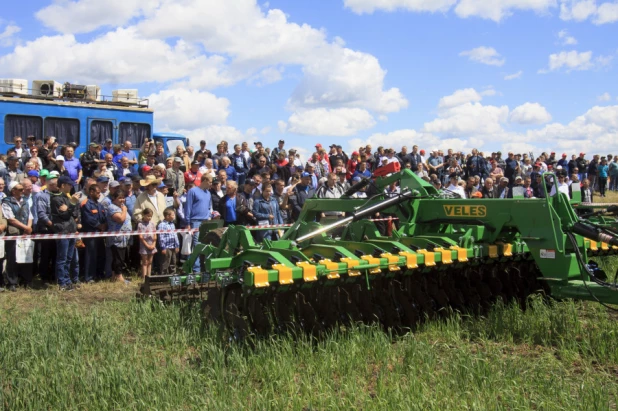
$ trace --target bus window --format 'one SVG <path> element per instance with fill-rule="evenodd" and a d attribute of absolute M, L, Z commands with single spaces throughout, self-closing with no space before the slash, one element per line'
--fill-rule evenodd
<path fill-rule="evenodd" d="M 95 142 L 103 146 L 107 139 L 113 139 L 113 123 L 109 121 L 104 121 L 94 120 L 91 122 L 90 133 L 90 143 Z"/>
<path fill-rule="evenodd" d="M 38 140 L 42 140 L 43 135 L 42 130 L 43 121 L 41 117 L 14 115 L 8 115 L 5 117 L 4 136 L 4 141 L 8 144 L 14 144 L 14 136 L 21 136 L 24 142 L 29 135 L 33 135 Z"/>
<path fill-rule="evenodd" d="M 167 140 L 166 142 L 169 155 L 174 155 L 176 154 L 176 150 L 178 146 L 182 146 L 184 150 L 184 142 L 181 140 Z"/>
<path fill-rule="evenodd" d="M 72 142 L 79 146 L 80 142 L 80 123 L 78 119 L 46 117 L 44 123 L 44 134 L 47 136 L 55 136 L 59 145 L 66 145 Z"/>
<path fill-rule="evenodd" d="M 118 140 L 121 145 L 126 141 L 131 141 L 133 149 L 140 149 L 144 143 L 146 138 L 151 138 L 151 127 L 149 124 L 141 123 L 126 123 L 122 122 L 124 123 L 120 123 L 119 128 Z"/>

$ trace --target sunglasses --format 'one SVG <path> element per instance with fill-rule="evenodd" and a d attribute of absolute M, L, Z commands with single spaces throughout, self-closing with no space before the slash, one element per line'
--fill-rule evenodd
<path fill-rule="evenodd" d="M 25 190 L 22 188 L 15 188 L 16 191 L 22 192 Z"/>
<path fill-rule="evenodd" d="M 21 141 L 23 140 L 17 140 L 14 142 L 19 143 L 23 142 Z"/>

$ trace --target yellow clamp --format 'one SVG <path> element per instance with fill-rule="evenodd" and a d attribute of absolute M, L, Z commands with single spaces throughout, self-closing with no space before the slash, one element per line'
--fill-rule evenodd
<path fill-rule="evenodd" d="M 428 267 L 430 266 L 434 266 L 436 265 L 435 260 L 435 255 L 434 253 L 424 249 L 423 249 L 416 251 L 420 254 L 423 254 L 425 258 L 424 259 L 424 265 Z"/>
<path fill-rule="evenodd" d="M 437 248 L 433 251 L 438 252 L 441 254 L 442 258 L 441 260 L 442 264 L 452 264 L 452 251 L 441 248 Z"/>
<path fill-rule="evenodd" d="M 339 264 L 335 262 L 333 262 L 329 259 L 324 259 L 320 261 L 319 260 L 319 264 L 326 266 L 327 270 L 331 271 L 327 274 L 327 279 L 336 279 L 340 278 L 340 276 L 338 272 L 339 268 Z"/>
<path fill-rule="evenodd" d="M 399 257 L 394 255 L 390 253 L 383 253 L 382 255 L 381 253 L 381 258 L 386 258 L 388 262 L 388 267 L 389 271 L 400 271 L 400 267 L 398 266 L 399 262 Z"/>
<path fill-rule="evenodd" d="M 279 284 L 284 285 L 292 284 L 293 283 L 293 279 L 292 268 L 287 266 L 283 264 L 275 264 L 271 266 L 273 269 L 278 271 Z"/>
<path fill-rule="evenodd" d="M 503 256 L 507 257 L 511 257 L 513 255 L 512 252 L 512 245 L 513 244 L 500 242 L 496 244 L 503 246 L 502 247 L 502 252 Z"/>
<path fill-rule="evenodd" d="M 467 254 L 467 249 L 461 247 L 455 246 L 451 246 L 450 249 L 458 251 L 457 252 L 457 260 L 460 262 L 466 262 L 468 261 Z"/>
<path fill-rule="evenodd" d="M 488 247 L 489 257 L 493 259 L 496 258 L 498 258 L 498 247 L 495 245 L 489 245 Z"/>
<path fill-rule="evenodd" d="M 249 272 L 253 274 L 254 278 L 254 287 L 261 288 L 269 286 L 268 275 L 268 270 L 263 269 L 259 266 L 254 266 L 247 269 Z"/>
<path fill-rule="evenodd" d="M 346 263 L 348 268 L 348 276 L 353 277 L 362 275 L 360 274 L 362 273 L 358 270 L 354 270 L 353 268 L 357 267 L 360 265 L 360 261 L 356 259 L 350 258 L 343 258 L 342 257 L 341 262 Z"/>
<path fill-rule="evenodd" d="M 590 250 L 593 251 L 598 251 L 598 245 L 596 241 L 590 240 Z"/>
<path fill-rule="evenodd" d="M 317 281 L 317 270 L 316 266 L 306 261 L 302 261 L 304 262 L 300 262 L 296 263 L 296 266 L 301 267 L 303 270 L 303 280 L 306 282 L 310 282 Z"/>
<path fill-rule="evenodd" d="M 371 256 L 365 255 L 360 257 L 362 259 L 366 261 L 370 264 L 373 265 L 377 265 L 378 267 L 373 268 L 369 270 L 370 275 L 371 274 L 377 274 L 381 273 L 381 268 L 379 267 L 381 263 L 379 259 Z"/>
<path fill-rule="evenodd" d="M 400 252 L 399 254 L 400 256 L 404 256 L 406 259 L 406 263 L 407 269 L 414 269 L 418 268 L 417 257 L 417 255 L 412 253 L 406 252 Z"/>

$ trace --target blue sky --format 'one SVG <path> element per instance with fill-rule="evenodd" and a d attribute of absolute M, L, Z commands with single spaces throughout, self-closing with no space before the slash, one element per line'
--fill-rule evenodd
<path fill-rule="evenodd" d="M 618 93 L 616 69 L 618 48 L 618 3 L 613 0 L 335 0 L 256 1 L 78 0 L 70 1 L 29 1 L 21 7 L 0 10 L 0 78 L 50 79 L 100 85 L 107 96 L 115 88 L 138 88 L 140 96 L 149 97 L 155 110 L 155 129 L 186 133 L 194 143 L 204 137 L 211 145 L 218 141 L 262 141 L 273 146 L 280 137 L 307 153 L 316 142 L 336 142 L 349 149 L 368 143 L 387 146 L 418 145 L 426 149 L 441 148 L 498 150 L 591 152 L 600 147 L 618 152 Z"/>

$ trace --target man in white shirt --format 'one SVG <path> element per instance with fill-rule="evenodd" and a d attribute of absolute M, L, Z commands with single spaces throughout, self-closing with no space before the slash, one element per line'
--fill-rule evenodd
<path fill-rule="evenodd" d="M 449 175 L 449 177 L 450 185 L 446 188 L 447 190 L 457 194 L 462 198 L 466 198 L 465 192 L 464 188 L 458 185 L 459 179 L 458 175 L 455 173 L 453 173 Z"/>

